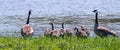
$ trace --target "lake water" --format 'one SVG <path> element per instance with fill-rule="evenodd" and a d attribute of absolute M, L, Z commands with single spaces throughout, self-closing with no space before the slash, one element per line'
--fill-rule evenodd
<path fill-rule="evenodd" d="M 82 25 L 86 27 L 90 30 L 91 36 L 93 36 L 95 35 L 93 31 L 94 21 L 94 13 L 91 12 L 95 9 L 96 9 L 100 12 L 99 15 L 99 19 L 113 19 L 115 18 L 120 19 L 120 0 L 0 0 L 0 35 L 3 36 L 13 35 L 18 36 L 20 35 L 20 30 L 22 26 L 26 23 L 27 13 L 28 15 L 28 10 L 32 9 L 32 14 L 31 16 L 30 23 L 33 27 L 35 31 L 35 34 L 33 35 L 43 35 L 43 34 L 45 30 L 45 28 L 51 28 L 49 24 L 52 21 L 50 20 L 55 20 L 55 28 L 59 29 L 60 27 L 61 29 L 61 22 L 65 21 L 66 25 L 65 23 L 65 28 L 69 28 L 73 29 L 75 27 L 80 27 L 80 25 Z M 120 20 L 116 22 L 111 22 L 101 21 L 100 24 L 101 25 L 111 29 L 112 30 L 116 31 L 118 35 L 119 33 L 120 35 Z"/>

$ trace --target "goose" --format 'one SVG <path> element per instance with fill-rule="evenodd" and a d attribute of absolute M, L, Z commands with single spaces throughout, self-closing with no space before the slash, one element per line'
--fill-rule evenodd
<path fill-rule="evenodd" d="M 45 34 L 43 35 L 47 36 L 51 36 L 52 34 L 52 32 L 54 29 L 53 23 L 50 23 L 52 29 L 48 28 L 45 30 Z"/>
<path fill-rule="evenodd" d="M 82 26 L 81 27 L 81 31 L 84 31 L 87 35 L 88 37 L 90 34 L 90 33 L 88 29 Z"/>
<path fill-rule="evenodd" d="M 54 29 L 54 23 L 53 22 L 51 23 L 50 24 L 52 28 L 52 29 L 47 28 L 45 32 L 45 36 L 58 37 L 60 36 L 60 32 L 59 31 L 61 30 L 57 29 Z"/>
<path fill-rule="evenodd" d="M 76 26 L 74 29 L 74 30 L 77 37 L 80 37 L 81 32 L 80 31 Z"/>
<path fill-rule="evenodd" d="M 23 38 L 27 37 L 32 36 L 34 31 L 32 27 L 29 23 L 29 21 L 31 13 L 32 10 L 29 10 L 28 15 L 27 21 L 25 25 L 24 24 L 21 30 L 21 34 L 23 37 Z"/>
<path fill-rule="evenodd" d="M 53 37 L 60 37 L 60 32 L 59 31 L 61 30 L 58 29 L 54 29 L 56 30 L 53 30 L 51 34 L 52 34 Z"/>
<path fill-rule="evenodd" d="M 76 27 L 75 26 L 74 31 L 76 31 L 76 36 L 79 37 L 88 37 L 90 34 L 87 28 L 85 28 L 82 26 L 81 25 L 81 30 L 80 30 Z"/>
<path fill-rule="evenodd" d="M 64 31 L 63 35 L 66 36 L 72 36 L 73 32 L 72 29 L 68 28 L 64 29 L 64 23 L 62 23 L 62 28 Z"/>
<path fill-rule="evenodd" d="M 110 35 L 116 36 L 116 32 L 113 31 L 108 28 L 101 26 L 99 26 L 98 19 L 98 11 L 96 10 L 92 11 L 95 13 L 95 20 L 94 29 L 94 33 L 99 36 L 102 37 L 104 37 Z"/>
<path fill-rule="evenodd" d="M 66 30 L 64 28 L 64 23 L 60 24 L 62 25 L 62 27 L 59 32 L 60 32 L 60 36 L 63 38 Z"/>

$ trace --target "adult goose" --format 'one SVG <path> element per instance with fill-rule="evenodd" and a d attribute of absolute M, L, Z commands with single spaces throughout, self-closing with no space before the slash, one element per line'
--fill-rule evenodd
<path fill-rule="evenodd" d="M 21 35 L 24 37 L 22 38 L 31 37 L 32 36 L 34 31 L 32 27 L 29 23 L 30 16 L 31 14 L 31 10 L 29 10 L 28 15 L 27 21 L 25 25 L 24 24 L 21 30 Z"/>
<path fill-rule="evenodd" d="M 95 34 L 101 37 L 104 37 L 110 35 L 116 36 L 116 33 L 113 31 L 105 27 L 101 26 L 99 26 L 98 19 L 98 11 L 96 10 L 92 11 L 95 13 L 95 19 L 94 30 Z"/>

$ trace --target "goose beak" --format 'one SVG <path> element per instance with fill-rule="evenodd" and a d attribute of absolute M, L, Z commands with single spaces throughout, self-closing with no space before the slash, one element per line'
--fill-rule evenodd
<path fill-rule="evenodd" d="M 29 10 L 29 14 L 31 14 L 32 10 Z"/>
<path fill-rule="evenodd" d="M 97 10 L 93 10 L 92 12 L 97 12 Z"/>

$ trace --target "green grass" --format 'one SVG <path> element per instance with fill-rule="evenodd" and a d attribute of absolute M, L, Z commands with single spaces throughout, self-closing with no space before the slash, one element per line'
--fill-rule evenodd
<path fill-rule="evenodd" d="M 102 38 L 96 37 L 82 38 L 71 37 L 67 37 L 63 39 L 61 38 L 57 38 L 43 37 L 37 37 L 30 39 L 28 39 L 26 40 L 21 37 L 0 37 L 0 50 L 120 50 L 120 39 L 116 37 L 110 37 Z"/>

